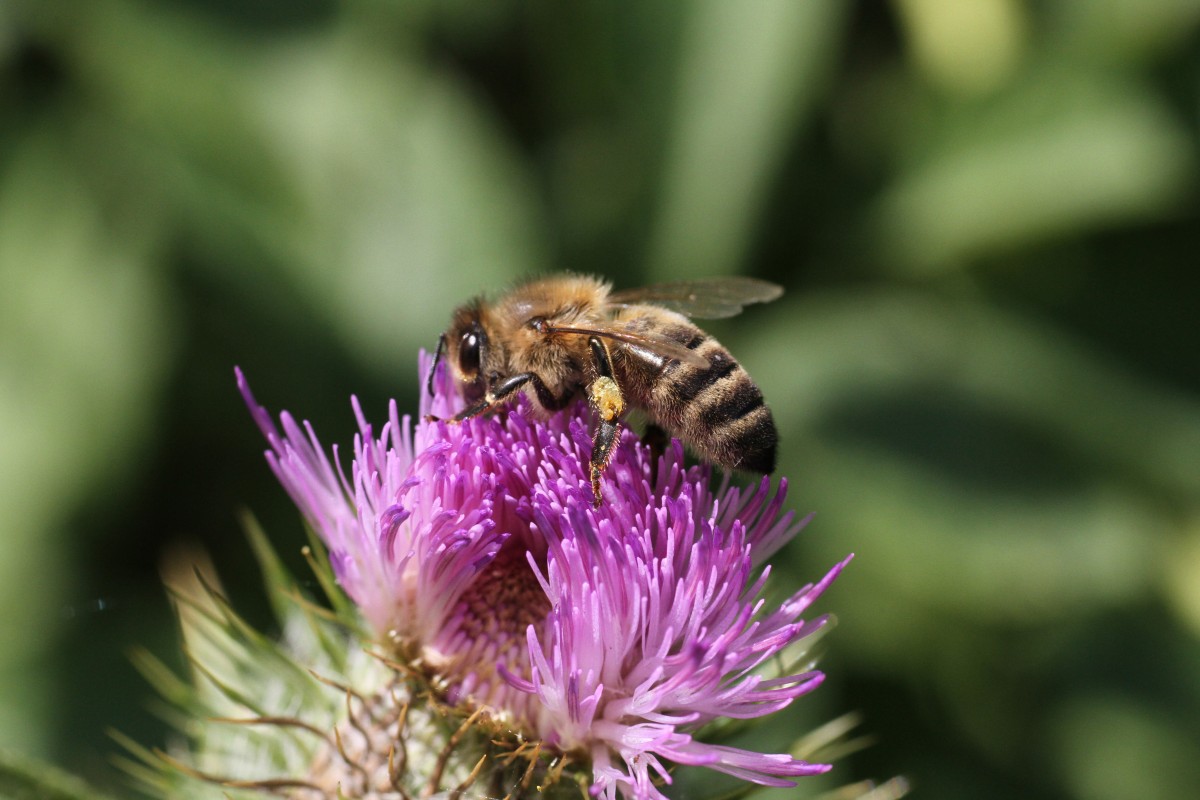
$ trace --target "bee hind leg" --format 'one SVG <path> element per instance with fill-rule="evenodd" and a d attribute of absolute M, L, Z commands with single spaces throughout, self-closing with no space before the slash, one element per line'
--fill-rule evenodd
<path fill-rule="evenodd" d="M 593 438 L 593 448 L 590 461 L 590 479 L 594 497 L 594 505 L 598 508 L 602 501 L 600 483 L 602 473 L 610 461 L 619 433 L 619 418 L 626 408 L 622 391 L 613 377 L 610 358 L 605 344 L 596 337 L 591 337 L 589 343 L 596 361 L 598 376 L 587 388 L 588 400 L 599 416 L 599 423 Z"/>
<path fill-rule="evenodd" d="M 593 449 L 590 462 L 590 480 L 594 498 L 594 506 L 598 508 L 602 503 L 601 488 L 601 476 L 610 459 L 619 434 L 620 426 L 616 421 L 601 420 L 593 439 Z"/>

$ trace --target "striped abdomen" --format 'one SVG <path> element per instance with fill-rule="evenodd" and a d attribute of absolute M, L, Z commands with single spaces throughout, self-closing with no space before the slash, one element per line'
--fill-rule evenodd
<path fill-rule="evenodd" d="M 627 350 L 614 366 L 629 401 L 645 410 L 660 426 L 681 439 L 702 459 L 718 466 L 762 473 L 771 473 L 775 469 L 777 434 L 770 408 L 765 405 L 762 393 L 747 373 L 721 344 L 682 316 L 656 309 L 658 313 L 641 320 L 631 320 L 633 330 L 653 322 L 657 333 L 678 341 L 708 361 L 707 368 L 673 360 L 654 362 Z M 670 318 L 670 326 L 662 326 L 662 315 Z"/>

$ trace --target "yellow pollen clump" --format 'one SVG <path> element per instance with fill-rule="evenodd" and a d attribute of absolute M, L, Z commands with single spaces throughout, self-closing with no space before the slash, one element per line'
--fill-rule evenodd
<path fill-rule="evenodd" d="M 619 416 L 624 409 L 624 400 L 619 386 L 612 378 L 601 376 L 594 381 L 589 388 L 590 400 L 605 421 L 611 422 Z"/>

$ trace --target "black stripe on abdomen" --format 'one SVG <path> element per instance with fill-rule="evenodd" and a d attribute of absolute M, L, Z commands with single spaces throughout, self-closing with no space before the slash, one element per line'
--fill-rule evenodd
<path fill-rule="evenodd" d="M 686 404 L 692 402 L 706 390 L 717 382 L 733 373 L 738 367 L 737 362 L 727 358 L 713 361 L 708 369 L 697 369 L 689 367 L 687 372 L 681 371 L 671 378 L 679 401 Z"/>
<path fill-rule="evenodd" d="M 746 417 L 765 404 L 762 393 L 743 371 L 741 380 L 719 396 L 721 400 L 708 406 L 705 410 L 709 424 L 715 429 L 733 423 Z"/>
<path fill-rule="evenodd" d="M 748 427 L 741 431 L 736 438 L 740 451 L 736 468 L 767 474 L 774 472 L 776 461 L 776 448 L 778 436 L 771 413 L 764 408 L 765 413 L 757 414 Z"/>
<path fill-rule="evenodd" d="M 743 373 L 742 379 L 734 386 L 712 398 L 715 402 L 709 403 L 695 420 L 693 432 L 697 445 L 713 463 L 727 467 L 767 474 L 774 470 L 778 437 L 771 412 L 766 406 L 761 392 L 748 376 Z"/>

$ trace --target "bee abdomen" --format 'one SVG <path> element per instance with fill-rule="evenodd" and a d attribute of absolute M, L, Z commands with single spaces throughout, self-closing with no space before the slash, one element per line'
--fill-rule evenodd
<path fill-rule="evenodd" d="M 677 416 L 677 420 L 663 419 L 705 460 L 719 466 L 762 473 L 772 473 L 775 467 L 777 436 L 773 418 L 760 390 L 748 374 L 723 347 L 708 336 L 694 348 L 710 362 L 708 368 L 679 365 L 664 379 L 664 393 L 674 412 L 662 416 Z"/>

